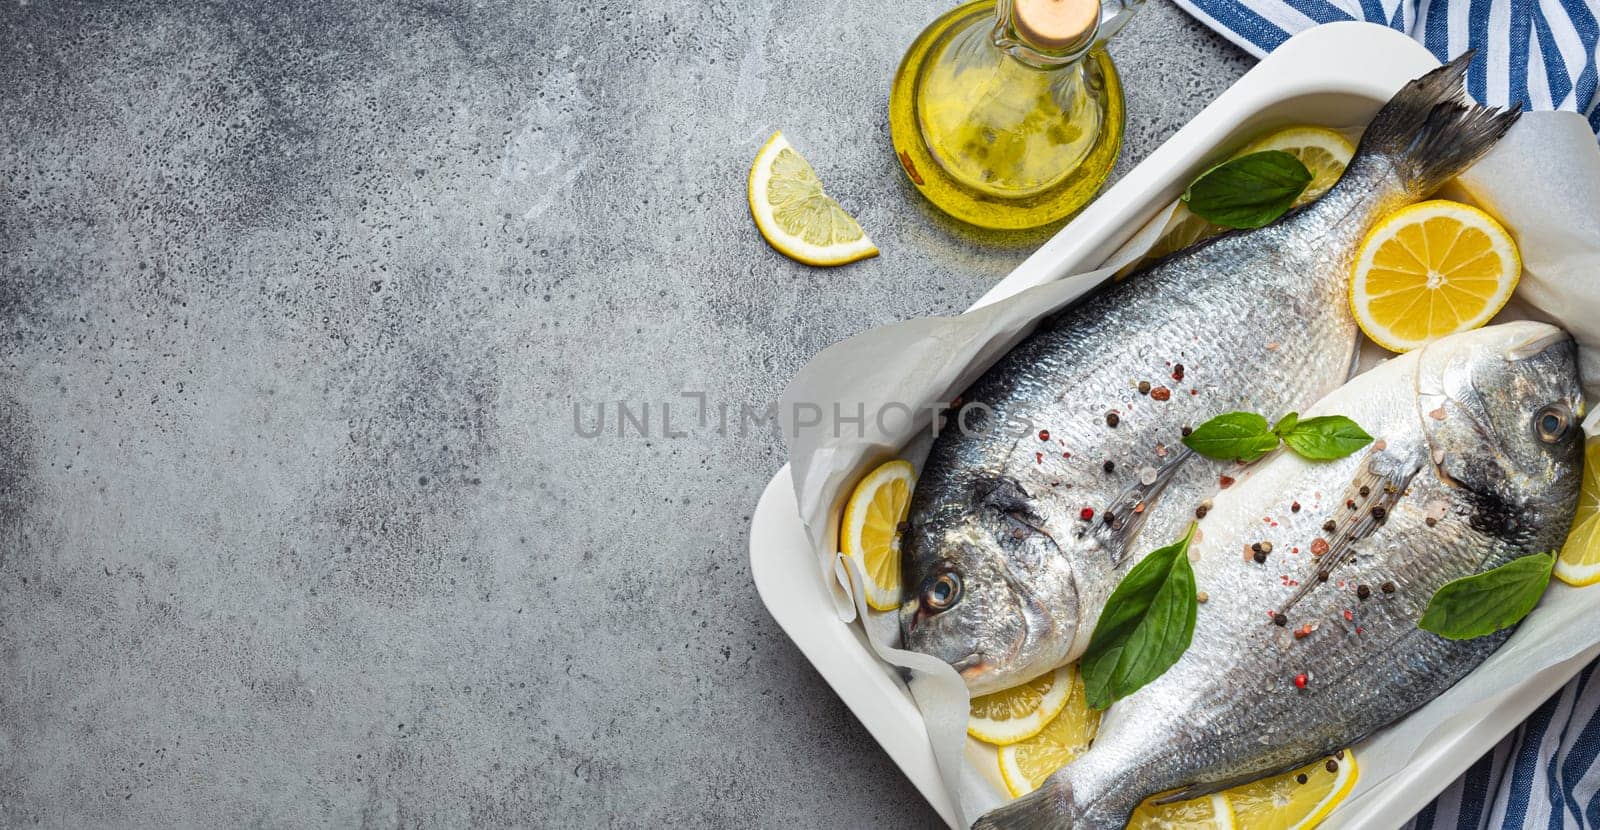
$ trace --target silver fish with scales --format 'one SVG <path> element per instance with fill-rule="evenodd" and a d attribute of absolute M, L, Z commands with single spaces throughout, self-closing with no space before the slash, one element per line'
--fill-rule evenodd
<path fill-rule="evenodd" d="M 1448 640 L 1417 627 L 1434 592 L 1447 582 L 1561 546 L 1576 506 L 1583 468 L 1580 392 L 1574 341 L 1549 325 L 1525 322 L 1501 325 L 1440 340 L 1356 378 L 1308 414 L 1348 414 L 1380 438 L 1369 449 L 1338 461 L 1312 462 L 1284 453 L 1265 461 L 1234 489 L 1219 495 L 1193 546 L 1195 581 L 1210 599 L 1199 607 L 1192 644 L 1171 670 L 1107 710 L 1092 748 L 1028 795 L 980 819 L 981 828 L 1121 828 L 1142 799 L 1179 788 L 1174 798 L 1197 796 L 1302 765 L 1358 742 L 1444 692 L 1503 643 L 1510 631 L 1468 640 Z M 1252 544 L 1271 544 L 1265 563 L 1250 557 Z"/>
<path fill-rule="evenodd" d="M 1350 263 L 1369 225 L 1399 207 L 1425 197 L 1491 147 L 1517 116 L 1461 102 L 1464 58 L 1411 83 L 1376 115 L 1341 181 L 1322 198 L 1259 230 L 1229 233 L 1169 257 L 1060 313 L 996 364 L 963 397 L 967 405 L 936 440 L 917 484 L 902 548 L 907 599 L 899 612 L 905 647 L 938 656 L 960 671 L 974 694 L 1011 687 L 1074 659 L 1083 651 L 1102 606 L 1122 574 L 1146 552 L 1173 541 L 1233 467 L 1195 456 L 1182 445 L 1182 430 L 1223 412 L 1247 409 L 1274 417 L 1317 400 L 1347 378 L 1358 340 L 1345 295 Z"/>

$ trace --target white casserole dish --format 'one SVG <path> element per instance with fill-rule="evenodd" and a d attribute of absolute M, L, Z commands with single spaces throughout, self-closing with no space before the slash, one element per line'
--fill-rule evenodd
<path fill-rule="evenodd" d="M 1271 129 L 1301 122 L 1339 127 L 1364 123 L 1406 82 L 1438 64 L 1420 44 L 1395 31 L 1370 24 L 1340 23 L 1316 27 L 1290 40 L 1266 58 L 974 304 L 975 308 L 1057 278 L 1096 268 L 1156 213 L 1169 204 L 1217 152 Z M 858 624 L 839 621 L 798 514 L 789 469 L 785 466 L 768 484 L 753 515 L 750 544 L 752 575 L 768 611 L 947 823 L 956 825 L 958 814 L 938 773 L 921 716 L 899 675 L 873 655 Z M 1337 809 L 1323 827 L 1392 827 L 1421 808 L 1596 655 L 1592 649 L 1567 662 L 1526 678 L 1513 697 L 1488 716 L 1456 719 L 1400 773 L 1374 791 Z"/>

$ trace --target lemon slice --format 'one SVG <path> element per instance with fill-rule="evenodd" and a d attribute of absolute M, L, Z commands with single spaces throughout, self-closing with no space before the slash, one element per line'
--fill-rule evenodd
<path fill-rule="evenodd" d="M 1127 830 L 1231 830 L 1236 827 L 1235 813 L 1228 797 L 1221 792 L 1188 800 L 1156 806 L 1149 800 L 1141 804 L 1132 815 L 1127 825 Z"/>
<path fill-rule="evenodd" d="M 1227 229 L 1214 224 L 1190 211 L 1185 203 L 1180 202 L 1169 219 L 1166 230 L 1145 255 L 1145 259 L 1154 260 L 1182 250 L 1201 240 Z"/>
<path fill-rule="evenodd" d="M 1303 163 L 1312 174 L 1312 180 L 1295 202 L 1296 206 L 1307 203 L 1321 196 L 1337 182 L 1355 152 L 1355 147 L 1339 133 L 1323 127 L 1297 126 L 1284 129 L 1255 140 L 1232 157 L 1268 150 L 1282 150 L 1293 155 Z M 1191 213 L 1185 204 L 1180 203 L 1168 222 L 1168 228 L 1143 258 L 1150 261 L 1176 252 L 1227 229 Z"/>
<path fill-rule="evenodd" d="M 1011 744 L 1038 735 L 1067 705 L 1073 690 L 1075 670 L 1070 666 L 1065 666 L 1019 686 L 971 699 L 967 731 L 969 735 L 981 741 L 1000 746 Z"/>
<path fill-rule="evenodd" d="M 1234 788 L 1228 791 L 1238 830 L 1309 830 L 1321 822 L 1353 789 L 1359 774 L 1354 754 L 1346 750 L 1343 759 L 1332 758 L 1321 760 L 1294 771 Z M 1330 760 L 1337 768 L 1331 772 L 1327 767 Z M 1302 774 L 1305 778 L 1304 784 L 1298 779 Z"/>
<path fill-rule="evenodd" d="M 1054 772 L 1084 752 L 1088 747 L 1098 728 L 1101 713 L 1088 708 L 1082 678 L 1073 669 L 1070 693 L 1065 707 L 1036 734 L 1018 742 L 1002 746 L 997 753 L 1000 773 L 1008 792 L 1015 798 L 1033 791 Z"/>
<path fill-rule="evenodd" d="M 879 251 L 855 220 L 834 200 L 825 193 L 813 168 L 789 143 L 780 131 L 773 134 L 757 154 L 750 171 L 747 185 L 750 208 L 758 229 L 769 244 L 781 253 L 803 263 L 819 266 L 841 265 L 877 255 Z"/>
<path fill-rule="evenodd" d="M 1464 204 L 1442 200 L 1432 200 L 1409 206 L 1382 220 L 1368 234 L 1357 256 L 1350 288 L 1351 309 L 1362 330 L 1378 344 L 1394 352 L 1409 351 L 1441 337 L 1482 326 L 1506 304 L 1516 286 L 1522 269 L 1517 247 L 1506 229 L 1485 212 Z"/>
<path fill-rule="evenodd" d="M 1554 574 L 1569 585 L 1582 586 L 1600 582 L 1600 436 L 1594 436 L 1587 441 L 1581 492 L 1577 511 L 1567 538 L 1554 567 Z"/>
<path fill-rule="evenodd" d="M 1339 180 L 1355 151 L 1355 146 L 1338 132 L 1322 127 L 1300 126 L 1284 129 L 1257 140 L 1241 151 L 1240 155 L 1269 150 L 1280 150 L 1292 154 L 1305 165 L 1313 178 L 1295 202 L 1296 206 L 1308 203 L 1324 194 Z"/>
<path fill-rule="evenodd" d="M 869 583 L 865 588 L 867 604 L 873 609 L 883 611 L 897 609 L 901 596 L 901 565 L 899 525 L 908 515 L 914 479 L 913 466 L 907 462 L 896 460 L 881 465 L 870 472 L 856 487 L 845 508 L 840 535 L 841 548 L 844 553 L 858 560 Z"/>

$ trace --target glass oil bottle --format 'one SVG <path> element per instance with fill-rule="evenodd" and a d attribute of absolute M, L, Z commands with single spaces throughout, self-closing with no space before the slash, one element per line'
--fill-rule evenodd
<path fill-rule="evenodd" d="M 1101 187 L 1116 161 L 1123 130 L 1123 97 L 1117 72 L 1104 44 L 1129 19 L 1139 0 L 977 0 L 955 8 L 932 23 L 909 48 L 894 78 L 889 105 L 891 133 L 899 161 L 910 181 L 928 200 L 950 216 L 979 227 L 1004 230 L 1035 228 L 1066 218 L 1084 206 Z"/>

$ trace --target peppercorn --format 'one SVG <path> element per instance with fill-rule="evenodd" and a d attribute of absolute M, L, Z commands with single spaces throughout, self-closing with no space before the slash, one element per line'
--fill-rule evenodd
<path fill-rule="evenodd" d="M 1193 430 L 1190 426 L 1186 425 L 1181 428 L 1180 432 L 1183 437 L 1187 437 L 1192 434 Z"/>
<path fill-rule="evenodd" d="M 1396 586 L 1394 582 L 1390 581 L 1385 581 L 1380 587 L 1381 591 L 1386 594 L 1391 594 L 1395 592 Z"/>
<path fill-rule="evenodd" d="M 1425 517 L 1425 523 L 1429 528 L 1433 528 L 1437 525 L 1438 521 L 1435 517 Z"/>
<path fill-rule="evenodd" d="M 1301 509 L 1301 505 L 1298 501 L 1294 501 L 1291 505 L 1291 512 L 1298 513 Z"/>
<path fill-rule="evenodd" d="M 1212 506 L 1211 502 L 1208 500 L 1203 502 L 1196 508 L 1195 513 L 1196 519 L 1204 519 L 1208 513 Z"/>
<path fill-rule="evenodd" d="M 1322 529 L 1327 533 L 1334 533 L 1337 527 L 1335 521 L 1330 519 L 1325 522 Z"/>
<path fill-rule="evenodd" d="M 1317 578 L 1319 582 L 1324 582 L 1328 581 L 1330 575 L 1327 570 L 1320 570 L 1317 574 Z"/>
<path fill-rule="evenodd" d="M 1371 492 L 1370 487 L 1364 485 L 1359 488 L 1359 495 L 1364 498 L 1369 496 Z"/>
<path fill-rule="evenodd" d="M 1150 395 L 1154 400 L 1161 401 L 1166 401 L 1170 400 L 1171 394 L 1171 390 L 1164 386 L 1160 386 L 1152 388 Z"/>
<path fill-rule="evenodd" d="M 1102 467 L 1105 473 L 1110 474 L 1114 472 L 1115 468 L 1114 462 L 1110 460 L 1104 460 Z"/>
<path fill-rule="evenodd" d="M 1357 586 L 1357 598 L 1364 601 L 1370 597 L 1371 593 L 1369 586 L 1362 584 Z"/>
<path fill-rule="evenodd" d="M 1209 596 L 1207 592 L 1203 591 L 1199 591 L 1196 595 L 1197 602 L 1203 604 L 1208 602 Z"/>
<path fill-rule="evenodd" d="M 1275 625 L 1281 627 L 1286 626 L 1287 622 L 1287 616 L 1280 612 L 1274 613 L 1273 621 Z"/>
<path fill-rule="evenodd" d="M 1387 513 L 1386 508 L 1380 505 L 1375 505 L 1370 512 L 1375 521 L 1382 522 L 1386 520 Z"/>
<path fill-rule="evenodd" d="M 1050 434 L 1048 430 L 1040 430 L 1038 434 L 1039 440 L 1044 441 L 1048 441 L 1050 437 Z"/>
<path fill-rule="evenodd" d="M 1267 555 L 1263 552 L 1257 549 L 1253 554 L 1254 561 L 1259 564 L 1264 564 L 1267 559 Z"/>
<path fill-rule="evenodd" d="M 1330 773 L 1336 773 L 1338 770 L 1338 762 L 1335 760 L 1330 758 L 1325 765 L 1325 769 Z"/>
<path fill-rule="evenodd" d="M 1177 364 L 1173 366 L 1172 377 L 1175 381 L 1183 381 L 1185 374 L 1185 367 L 1181 364 Z"/>
<path fill-rule="evenodd" d="M 1147 395 L 1150 393 L 1152 386 L 1149 381 L 1140 381 L 1138 385 L 1138 390 L 1141 395 Z"/>
<path fill-rule="evenodd" d="M 1308 782 L 1308 777 L 1305 773 L 1301 773 L 1296 775 L 1296 783 L 1303 785 Z"/>
<path fill-rule="evenodd" d="M 1120 419 L 1117 413 L 1113 411 L 1106 414 L 1105 419 L 1107 426 L 1113 428 L 1117 427 L 1120 421 Z"/>
<path fill-rule="evenodd" d="M 1258 543 L 1261 551 L 1266 554 L 1271 554 L 1273 550 L 1273 544 L 1269 541 L 1263 541 Z"/>
<path fill-rule="evenodd" d="M 1083 507 L 1080 512 L 1080 519 L 1084 521 L 1092 520 L 1094 513 L 1093 507 Z"/>

